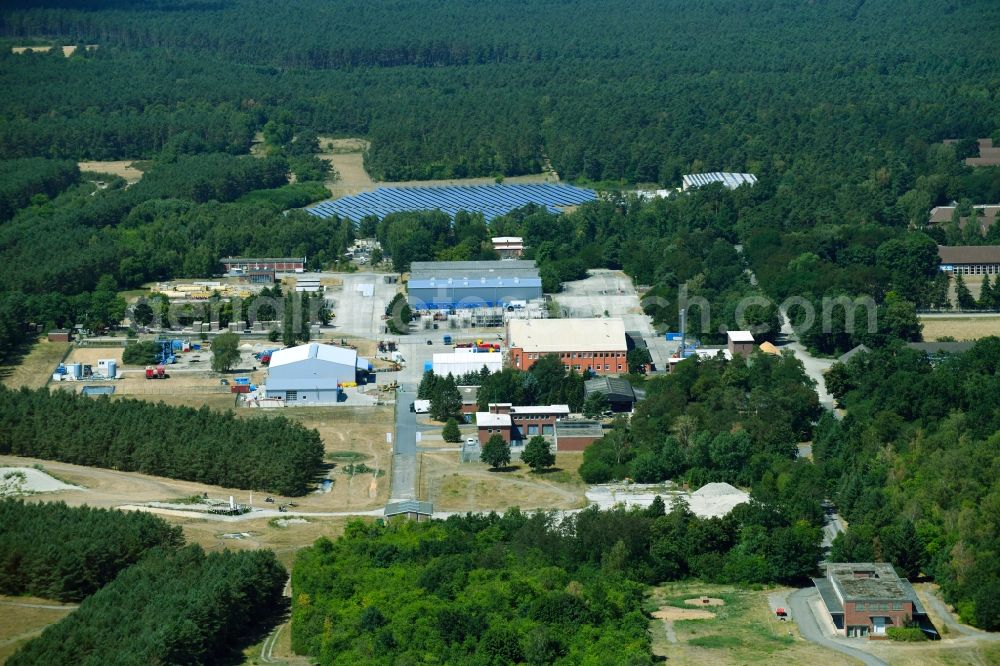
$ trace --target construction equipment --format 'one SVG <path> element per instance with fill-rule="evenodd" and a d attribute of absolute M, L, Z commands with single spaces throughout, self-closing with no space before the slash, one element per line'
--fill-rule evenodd
<path fill-rule="evenodd" d="M 156 379 L 166 379 L 168 376 L 163 365 L 159 365 L 155 367 L 151 366 L 147 366 L 145 370 L 145 377 L 147 380 Z"/>

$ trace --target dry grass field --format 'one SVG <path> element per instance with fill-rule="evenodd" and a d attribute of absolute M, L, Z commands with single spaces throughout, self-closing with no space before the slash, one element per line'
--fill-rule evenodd
<path fill-rule="evenodd" d="M 531 473 L 528 467 L 522 463 L 515 462 L 510 471 L 490 471 L 487 465 L 480 463 L 460 463 L 458 452 L 424 452 L 419 455 L 418 494 L 433 502 L 435 511 L 478 511 L 501 510 L 515 506 L 525 509 L 566 509 L 583 507 L 586 503 L 585 492 L 586 486 L 576 473 L 583 455 L 577 452 L 557 453 L 556 471 L 540 474 Z"/>
<path fill-rule="evenodd" d="M 388 499 L 391 476 L 391 445 L 385 442 L 385 433 L 394 430 L 394 408 L 387 406 L 373 407 L 327 407 L 280 410 L 276 413 L 296 421 L 319 432 L 323 440 L 328 461 L 335 465 L 331 475 L 334 480 L 333 488 L 320 496 L 326 511 L 356 511 L 373 509 L 385 505 Z M 345 474 L 344 466 L 362 463 L 369 468 L 379 470 L 380 474 Z"/>
<path fill-rule="evenodd" d="M 31 346 L 23 357 L 12 359 L 7 363 L 0 365 L 0 383 L 10 388 L 26 387 L 31 388 L 42 388 L 50 379 L 52 374 L 69 347 L 69 343 L 59 342 L 51 342 L 43 338 Z"/>
<path fill-rule="evenodd" d="M 342 534 L 348 519 L 343 517 L 319 517 L 282 519 L 264 518 L 229 523 L 195 518 L 184 518 L 173 516 L 163 516 L 168 521 L 182 527 L 186 541 L 200 545 L 207 551 L 271 549 L 286 568 L 292 569 L 296 551 L 310 545 L 322 535 L 332 539 Z"/>
<path fill-rule="evenodd" d="M 143 172 L 136 168 L 132 160 L 118 160 L 114 161 L 93 161 L 77 162 L 80 170 L 114 175 L 125 179 L 128 185 L 136 184 L 143 177 Z"/>
<path fill-rule="evenodd" d="M 924 340 L 933 341 L 949 336 L 959 341 L 974 340 L 984 337 L 995 335 L 1000 335 L 1000 315 L 993 317 L 984 316 L 976 317 L 963 317 L 957 314 L 953 317 L 941 318 L 921 318 Z"/>
<path fill-rule="evenodd" d="M 326 182 L 326 187 L 331 191 L 334 198 L 372 190 L 377 186 L 364 169 L 363 160 L 363 154 L 370 143 L 362 139 L 336 139 L 328 137 L 319 137 L 321 151 L 318 157 L 329 162 L 339 175 L 339 179 Z"/>
<path fill-rule="evenodd" d="M 727 586 L 687 581 L 662 585 L 651 590 L 646 602 L 646 610 L 660 616 L 650 622 L 653 654 L 665 658 L 671 664 L 715 666 L 722 664 L 822 664 L 826 666 L 853 664 L 857 662 L 845 656 L 810 643 L 801 638 L 794 623 L 779 621 L 771 611 L 767 591 L 748 590 Z M 705 595 L 719 599 L 725 603 L 711 606 L 711 610 L 692 609 L 685 602 L 692 597 Z M 692 619 L 693 613 L 701 613 L 704 619 Z"/>
<path fill-rule="evenodd" d="M 39 634 L 48 626 L 61 620 L 77 606 L 55 601 L 31 597 L 14 597 L 0 595 L 0 665 L 4 662 L 25 643 Z"/>

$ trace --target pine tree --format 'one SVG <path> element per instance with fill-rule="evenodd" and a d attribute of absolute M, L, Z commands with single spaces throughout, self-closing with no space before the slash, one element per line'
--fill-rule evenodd
<path fill-rule="evenodd" d="M 431 402 L 430 415 L 435 420 L 442 421 L 461 415 L 462 398 L 454 378 L 449 372 L 448 376 L 438 381 L 430 398 Z"/>
<path fill-rule="evenodd" d="M 972 310 L 976 308 L 976 302 L 967 286 L 965 284 L 964 279 L 961 273 L 956 273 L 956 279 L 955 286 L 958 308 L 961 310 Z"/>
<path fill-rule="evenodd" d="M 457 420 L 450 417 L 442 430 L 442 436 L 445 441 L 453 443 L 461 441 L 461 435 Z"/>
<path fill-rule="evenodd" d="M 291 346 L 295 344 L 295 332 L 293 323 L 294 293 L 289 293 L 284 300 L 282 341 L 285 346 Z"/>
<path fill-rule="evenodd" d="M 980 295 L 977 304 L 978 308 L 982 310 L 989 310 L 994 309 L 997 297 L 996 291 L 1000 286 L 1000 277 L 997 278 L 997 283 L 994 287 L 990 282 L 989 274 L 984 274 Z"/>
<path fill-rule="evenodd" d="M 417 398 L 423 400 L 430 400 L 434 394 L 438 380 L 438 377 L 431 371 L 425 371 L 419 386 L 417 394 Z"/>

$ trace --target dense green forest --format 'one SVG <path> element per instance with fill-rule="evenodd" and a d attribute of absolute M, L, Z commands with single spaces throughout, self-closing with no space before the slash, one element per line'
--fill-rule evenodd
<path fill-rule="evenodd" d="M 22 389 L 17 392 L 0 386 L 0 453 L 57 460 L 69 463 L 138 472 L 217 485 L 301 496 L 310 490 L 322 466 L 323 446 L 319 434 L 283 417 L 238 418 L 231 412 L 217 412 L 206 407 L 195 409 L 134 400 L 93 399 L 70 392 Z"/>
<path fill-rule="evenodd" d="M 264 550 L 205 554 L 199 546 L 188 546 L 176 552 L 157 551 L 126 570 L 106 586 L 82 602 L 78 609 L 28 643 L 6 663 L 14 665 L 45 664 L 192 664 L 229 663 L 240 656 L 240 647 L 257 635 L 263 623 L 272 619 L 278 608 L 287 573 L 276 560 L 273 552 Z"/>
<path fill-rule="evenodd" d="M 263 200 L 285 207 L 305 201 L 296 193 L 246 195 L 250 190 L 282 185 L 281 166 L 320 181 L 323 165 L 311 155 L 319 133 L 367 137 L 372 143 L 365 161 L 376 179 L 535 172 L 546 158 L 564 178 L 676 184 L 682 172 L 728 168 L 754 171 L 762 180 L 751 192 L 713 192 L 644 204 L 627 198 L 586 208 L 561 220 L 532 209 L 487 226 L 475 216 L 463 216 L 452 228 L 430 214 L 385 220 L 376 230 L 401 270 L 416 258 L 489 258 L 488 234 L 519 231 L 529 239 L 549 290 L 595 266 L 620 267 L 652 289 L 647 309 L 663 324 L 676 327 L 678 294 L 709 300 L 712 316 L 700 334 L 714 343 L 743 296 L 800 297 L 813 304 L 828 296 L 871 295 L 888 326 L 876 336 L 836 330 L 801 336 L 812 349 L 827 353 L 920 336 L 909 307 L 943 307 L 947 298 L 929 263 L 899 254 L 924 252 L 927 241 L 906 240 L 907 225 L 922 225 L 931 206 L 954 200 L 1000 201 L 1000 170 L 964 167 L 965 144 L 943 145 L 941 138 L 987 136 L 1000 125 L 996 53 L 980 47 L 984 27 L 1000 24 L 994 3 L 854 2 L 801 3 L 761 1 L 683 3 L 668 11 L 651 0 L 621 5 L 585 0 L 483 6 L 464 0 L 430 6 L 414 2 L 299 3 L 294 10 L 258 0 L 95 3 L 54 1 L 8 4 L 0 14 L 0 32 L 11 44 L 35 40 L 97 43 L 96 51 L 17 55 L 0 48 L 0 86 L 19 93 L 0 98 L 0 157 L 149 158 L 152 166 L 139 186 L 95 193 L 86 184 L 28 208 L 0 228 L 0 277 L 13 303 L 0 310 L 0 341 L 6 349 L 27 334 L 20 321 L 63 326 L 87 311 L 64 298 L 92 292 L 102 274 L 128 288 L 146 280 L 212 273 L 223 254 L 307 255 L 314 267 L 333 264 L 350 234 L 339 221 L 280 215 Z M 746 316 L 763 339 L 776 334 L 777 307 L 752 305 Z M 272 156 L 264 165 L 219 153 L 244 154 L 260 130 Z"/>
<path fill-rule="evenodd" d="M 968 353 L 929 360 L 923 353 L 907 349 L 879 350 L 857 355 L 846 364 L 836 364 L 826 378 L 829 390 L 848 410 L 842 422 L 826 414 L 816 428 L 814 457 L 838 507 L 850 524 L 848 532 L 834 542 L 832 558 L 850 561 L 889 560 L 911 577 L 921 571 L 934 577 L 964 620 L 985 629 L 1000 630 L 1000 533 L 997 521 L 1000 507 L 1000 337 L 983 338 Z"/>
<path fill-rule="evenodd" d="M 80 171 L 74 162 L 62 160 L 47 160 L 40 157 L 0 161 L 0 222 L 6 221 L 18 210 L 34 200 L 41 202 L 52 197 L 79 180 Z"/>
<path fill-rule="evenodd" d="M 793 170 L 810 181 L 832 185 L 847 173 L 854 184 L 895 159 L 909 137 L 929 143 L 945 137 L 987 136 L 996 129 L 997 54 L 981 46 L 1000 19 L 994 2 L 838 1 L 808 4 L 768 0 L 606 3 L 595 0 L 483 3 L 462 0 L 433 5 L 414 1 L 329 3 L 313 0 L 286 7 L 259 0 L 96 3 L 52 0 L 40 3 L 8 3 L 0 21 L 0 34 L 12 39 L 37 38 L 100 44 L 99 50 L 61 60 L 56 54 L 5 57 L 3 88 L 35 90 L 3 101 L 3 145 L 8 156 L 48 155 L 137 158 L 157 153 L 174 135 L 194 132 L 215 150 L 244 150 L 255 126 L 279 108 L 289 111 L 296 123 L 322 132 L 371 137 L 368 167 L 380 179 L 442 177 L 535 171 L 546 155 L 564 177 L 674 183 L 687 170 L 745 167 L 756 172 Z"/>
<path fill-rule="evenodd" d="M 158 547 L 170 552 L 182 545 L 181 528 L 170 525 L 160 517 L 140 512 L 126 512 L 86 507 L 68 507 L 63 503 L 30 504 L 17 500 L 0 501 L 0 593 L 10 595 L 28 595 L 63 601 L 80 601 L 110 582 L 123 570 L 139 561 L 150 550 Z"/>
<path fill-rule="evenodd" d="M 773 496 L 797 516 L 820 523 L 822 512 L 818 502 L 823 498 L 822 485 L 809 462 L 796 460 L 798 442 L 810 439 L 813 422 L 820 414 L 818 398 L 800 363 L 790 352 L 778 357 L 757 351 L 748 362 L 737 356 L 732 360 L 691 358 L 680 364 L 669 375 L 652 378 L 645 383 L 646 399 L 638 403 L 629 421 L 617 420 L 610 432 L 585 451 L 580 473 L 587 482 L 600 483 L 628 477 L 645 484 L 664 480 L 687 481 L 694 487 L 713 481 L 722 481 L 759 490 L 762 496 Z"/>
<path fill-rule="evenodd" d="M 681 502 L 665 514 L 662 500 L 645 510 L 586 511 L 560 519 L 547 513 L 525 514 L 513 509 L 504 514 L 456 516 L 443 521 L 367 525 L 359 521 L 352 522 L 336 542 L 323 538 L 299 553 L 293 572 L 292 648 L 325 664 L 383 664 L 420 662 L 429 654 L 442 663 L 496 664 L 519 663 L 537 664 L 586 663 L 651 664 L 647 620 L 641 609 L 644 585 L 694 575 L 708 580 L 761 582 L 797 580 L 811 572 L 819 555 L 819 530 L 801 521 L 793 523 L 775 507 L 754 502 L 740 506 L 723 519 L 698 519 Z"/>

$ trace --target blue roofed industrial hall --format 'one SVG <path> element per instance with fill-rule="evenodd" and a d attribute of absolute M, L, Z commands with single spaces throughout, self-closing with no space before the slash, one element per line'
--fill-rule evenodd
<path fill-rule="evenodd" d="M 542 283 L 533 261 L 513 260 L 496 261 L 418 262 L 412 262 L 408 290 L 408 301 L 411 307 L 418 310 L 449 309 L 502 306 L 518 301 L 527 301 L 542 298 Z"/>

